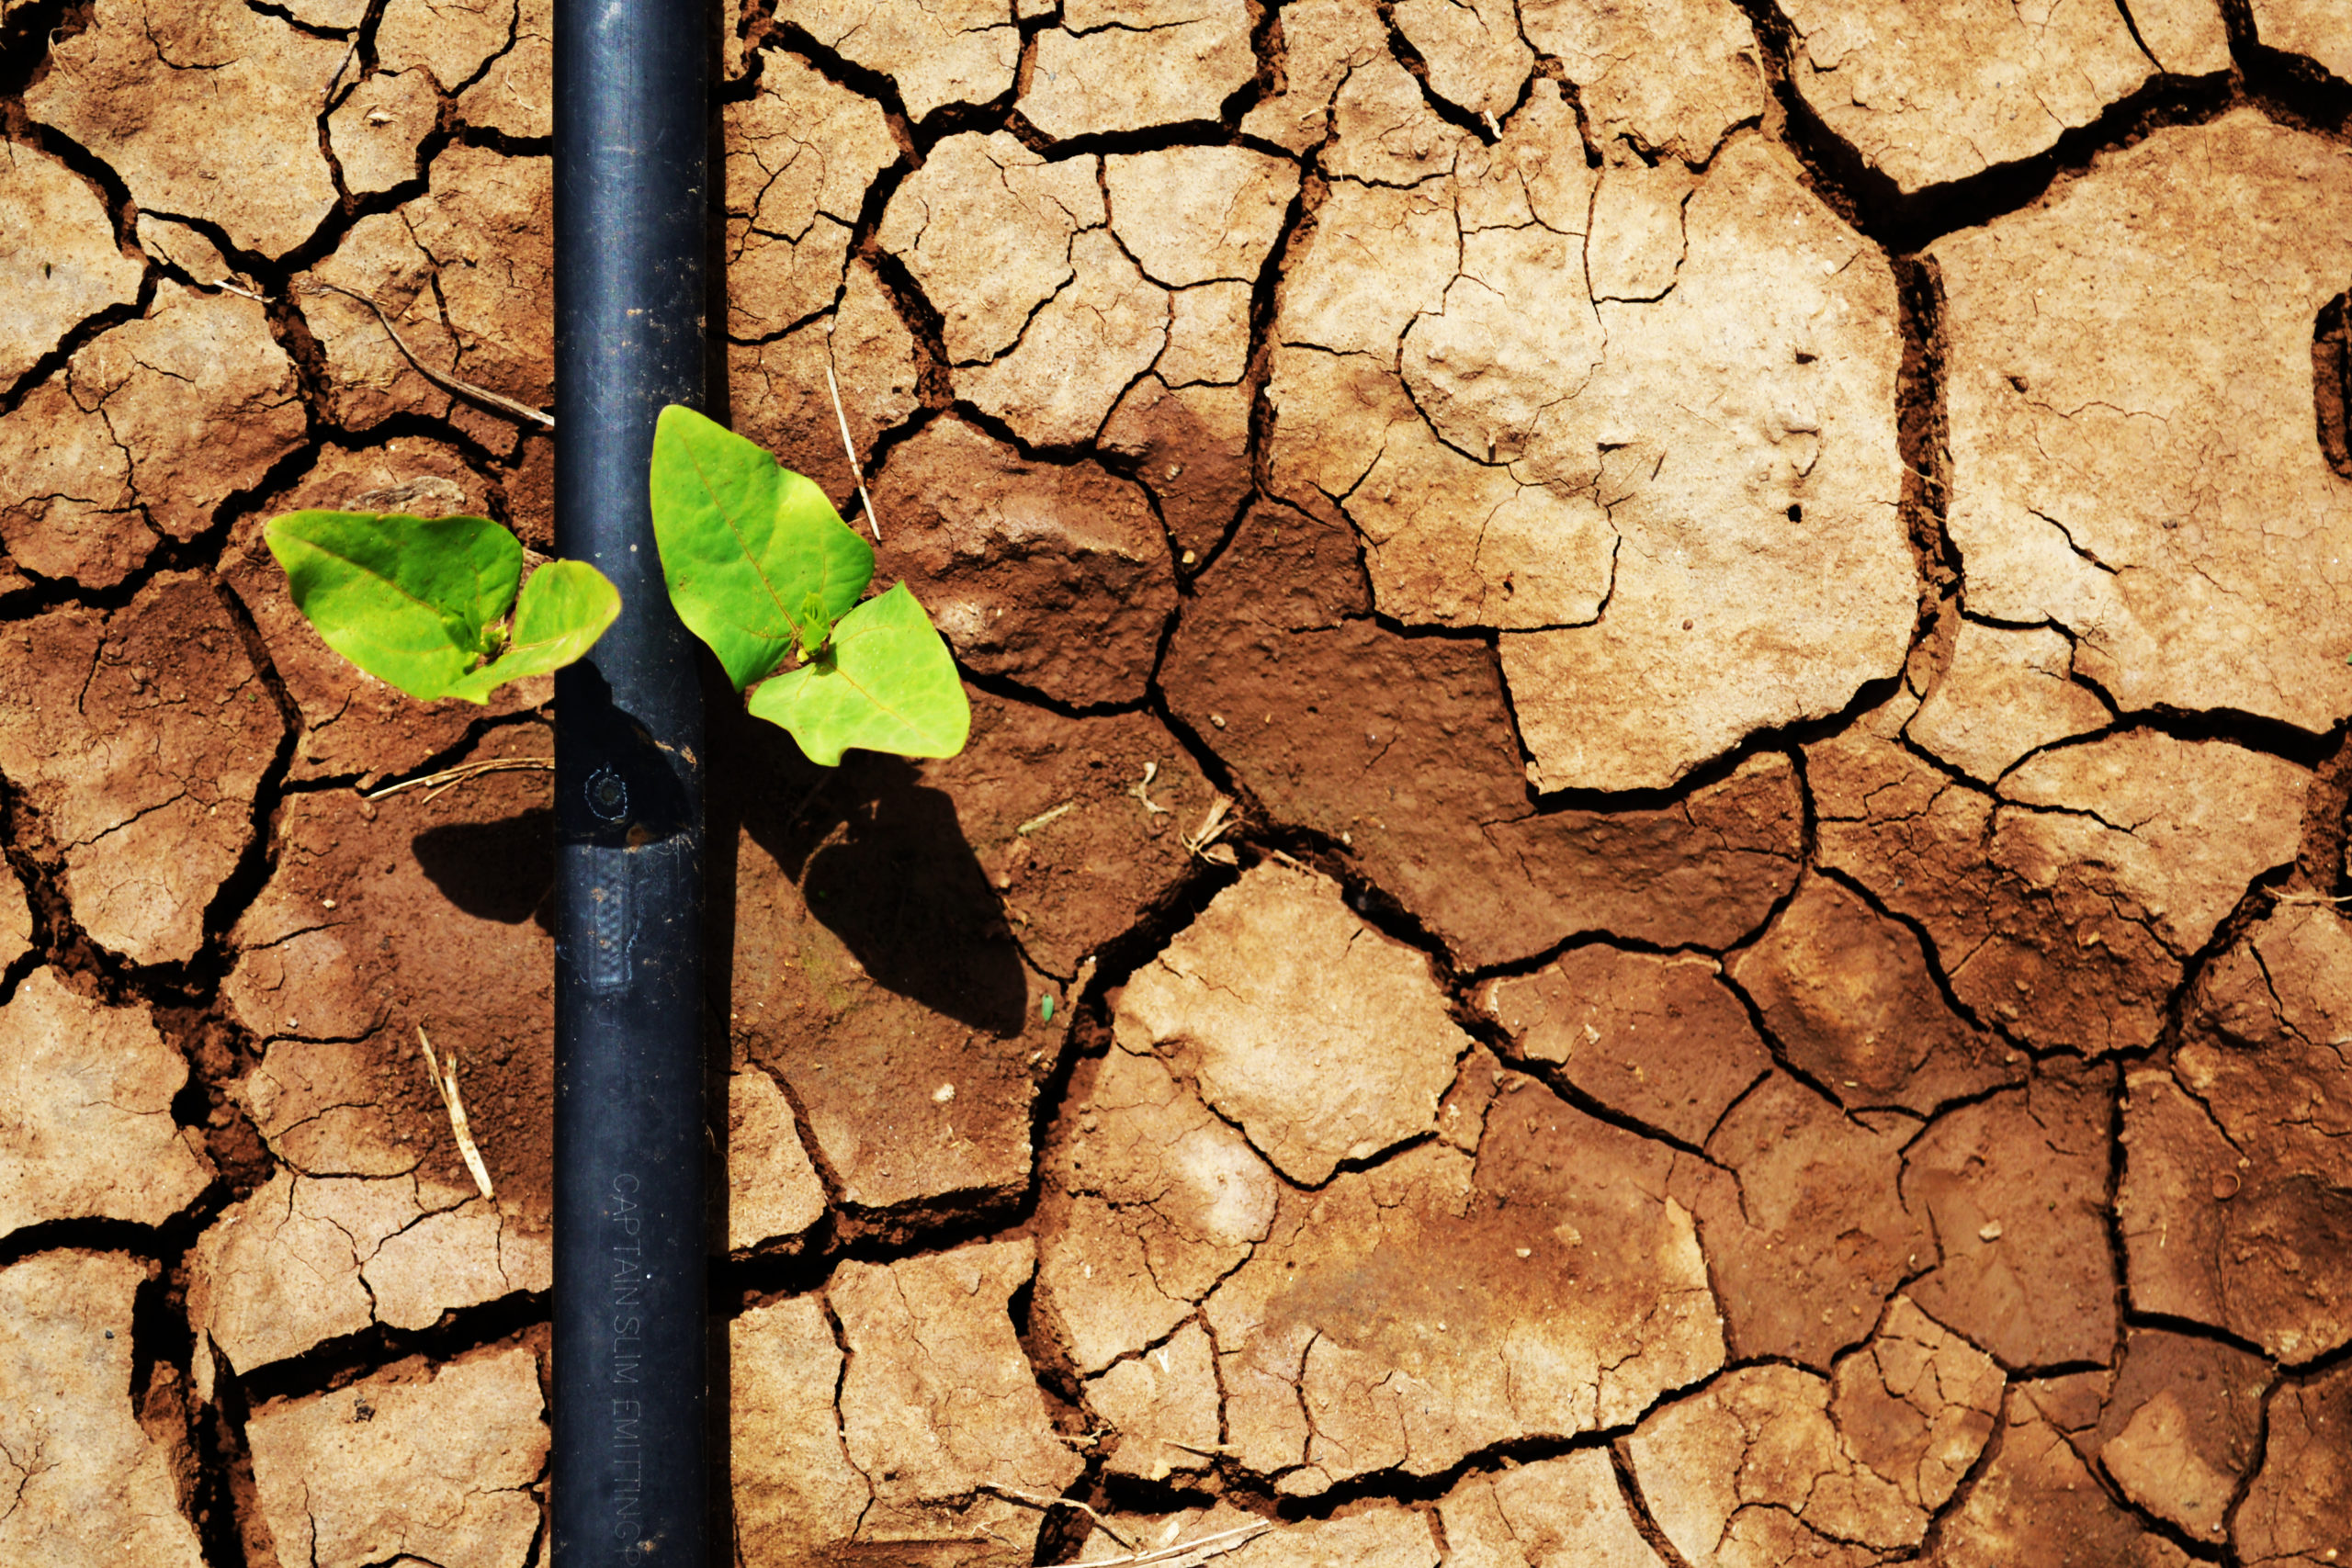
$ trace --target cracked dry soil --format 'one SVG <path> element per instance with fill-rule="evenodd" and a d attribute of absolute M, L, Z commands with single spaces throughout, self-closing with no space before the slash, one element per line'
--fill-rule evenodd
<path fill-rule="evenodd" d="M 727 1158 L 712 1246 L 732 1424 L 724 1538 L 738 1565 L 1081 1562 L 1267 1520 L 1234 1568 L 2294 1565 L 2352 1561 L 2352 14 L 2335 0 L 747 0 L 723 25 L 720 412 L 849 502 L 828 367 L 885 525 L 881 566 L 933 607 L 973 693 L 970 749 L 923 766 L 865 754 L 824 776 L 776 730 L 714 724 L 711 1128 Z M 485 710 L 408 704 L 329 655 L 288 604 L 257 529 L 290 506 L 483 512 L 549 548 L 550 439 L 418 368 L 543 407 L 551 397 L 548 0 L 11 0 L 0 16 L 0 1561 L 72 1568 L 520 1568 L 544 1560 L 552 855 L 544 771 L 366 798 L 453 764 L 548 756 L 545 682 Z M 497 1196 L 477 1194 L 413 1046 L 421 1027 L 454 1057 Z"/>

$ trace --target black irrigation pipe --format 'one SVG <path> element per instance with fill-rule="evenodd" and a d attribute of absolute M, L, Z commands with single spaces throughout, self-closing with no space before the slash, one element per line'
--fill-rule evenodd
<path fill-rule="evenodd" d="M 709 0 L 556 0 L 554 105 L 555 204 L 556 525 L 559 554 L 592 562 L 619 587 L 624 610 L 590 656 L 556 677 L 557 976 L 551 1515 L 557 1568 L 668 1563 L 701 1568 L 707 1559 L 707 1411 L 704 1062 L 701 1017 L 704 725 L 693 645 L 670 606 L 650 525 L 648 472 L 657 414 L 665 403 L 705 404 Z"/>

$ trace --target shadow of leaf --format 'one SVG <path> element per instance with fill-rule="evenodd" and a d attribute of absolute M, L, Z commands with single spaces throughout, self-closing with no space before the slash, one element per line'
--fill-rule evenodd
<path fill-rule="evenodd" d="M 838 769 L 822 770 L 806 761 L 785 732 L 748 717 L 730 738 L 744 775 L 742 826 L 797 886 L 811 917 L 842 942 L 874 983 L 967 1025 L 1010 1038 L 1023 1028 L 1030 981 L 994 893 L 964 832 L 954 799 L 904 759 L 853 750 Z"/>
<path fill-rule="evenodd" d="M 425 829 L 413 836 L 411 848 L 427 878 L 459 908 L 471 916 L 511 925 L 534 917 L 551 931 L 549 898 L 553 885 L 555 858 L 553 811 L 536 808 L 496 821 L 448 823 Z"/>

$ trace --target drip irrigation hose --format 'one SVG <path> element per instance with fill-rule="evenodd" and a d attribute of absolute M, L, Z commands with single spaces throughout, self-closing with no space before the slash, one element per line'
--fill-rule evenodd
<path fill-rule="evenodd" d="M 624 609 L 590 655 L 556 676 L 557 938 L 551 1535 L 556 1568 L 658 1563 L 703 1568 L 707 1556 L 706 1150 L 702 1024 L 703 714 L 693 644 L 670 606 L 651 526 L 648 477 L 656 418 L 664 403 L 705 403 L 710 27 L 707 0 L 556 0 L 554 45 L 556 528 L 559 555 L 593 563 L 618 586 Z"/>

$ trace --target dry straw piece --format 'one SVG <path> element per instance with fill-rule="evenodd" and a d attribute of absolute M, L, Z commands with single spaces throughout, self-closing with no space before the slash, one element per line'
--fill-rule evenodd
<path fill-rule="evenodd" d="M 458 1058 L 454 1049 L 448 1055 L 446 1071 L 436 1055 L 423 1025 L 417 1026 L 417 1034 L 430 1080 L 443 1100 L 460 1155 L 482 1198 L 494 1201 L 492 1181 L 483 1158 L 470 1133 L 458 1087 Z"/>
<path fill-rule="evenodd" d="M 375 315 L 394 345 L 420 373 L 445 390 L 471 400 L 520 420 L 535 422 L 552 431 L 556 425 L 553 415 L 441 371 L 424 361 L 403 340 L 382 306 L 371 296 L 315 277 L 307 281 L 308 288 L 334 292 L 367 306 Z"/>
<path fill-rule="evenodd" d="M 1044 1495 L 999 1483 L 984 1482 L 978 1488 L 1039 1509 L 1070 1508 L 1086 1514 L 1110 1539 L 1127 1551 L 1122 1555 L 1101 1559 L 1083 1559 L 1078 1568 L 1187 1568 L 1236 1549 L 1275 1527 L 1274 1521 L 1261 1519 L 1189 1540 L 1163 1540 L 1159 1545 L 1139 1548 L 1113 1526 L 1109 1518 L 1081 1499 Z M 1181 1526 L 1172 1520 L 1167 1534 L 1171 1537 Z M 1178 1447 L 1191 1448 L 1194 1445 L 1177 1443 Z"/>
<path fill-rule="evenodd" d="M 483 774 L 503 771 L 551 771 L 554 765 L 551 758 L 509 758 L 478 761 L 399 783 L 364 795 L 361 798 L 373 802 L 414 788 L 426 788 L 430 791 L 422 804 L 427 804 L 447 791 Z"/>
<path fill-rule="evenodd" d="M 828 340 L 825 370 L 830 393 L 845 451 L 874 538 L 878 543 L 881 538 L 877 515 L 874 508 L 844 412 L 831 361 L 831 338 L 838 318 L 829 321 L 826 328 Z"/>
<path fill-rule="evenodd" d="M 1240 825 L 1240 818 L 1233 814 L 1234 801 L 1220 791 L 1215 796 L 1199 828 L 1183 839 L 1183 844 L 1189 853 L 1216 863 L 1230 866 L 1236 863 L 1238 858 L 1230 845 L 1216 842 L 1221 836 Z"/>
<path fill-rule="evenodd" d="M 1193 1540 L 1173 1541 L 1159 1547 L 1110 1558 L 1081 1560 L 1081 1568 L 1186 1568 L 1239 1548 L 1275 1527 L 1272 1521 L 1262 1519 Z"/>

